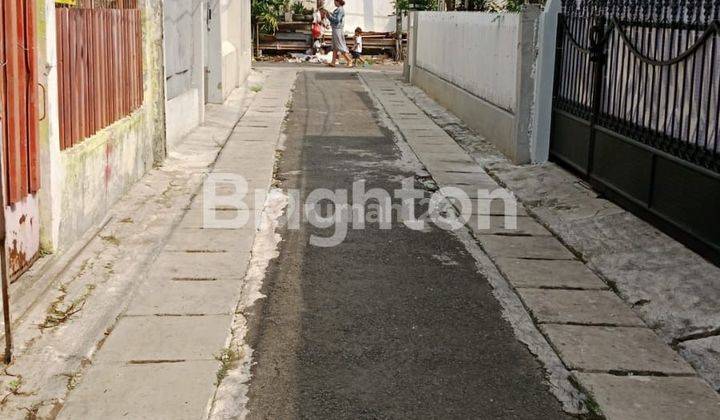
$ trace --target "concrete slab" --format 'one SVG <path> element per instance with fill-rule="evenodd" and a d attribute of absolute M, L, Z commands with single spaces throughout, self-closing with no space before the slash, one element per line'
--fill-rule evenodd
<path fill-rule="evenodd" d="M 487 175 L 481 172 L 468 173 L 448 172 L 437 172 L 433 174 L 434 179 L 440 184 L 458 184 L 471 185 L 494 186 L 494 188 L 500 188 L 497 182 Z"/>
<path fill-rule="evenodd" d="M 249 228 L 245 230 L 237 229 L 176 229 L 170 237 L 165 247 L 165 251 L 206 251 L 213 252 L 222 251 L 238 253 L 250 252 L 254 240 L 255 228 Z"/>
<path fill-rule="evenodd" d="M 691 366 L 658 337 L 651 329 L 643 328 L 586 326 L 547 324 L 542 324 L 541 328 L 546 334 L 564 362 L 571 370 L 594 371 L 649 372 L 671 374 L 696 374 Z"/>
<path fill-rule="evenodd" d="M 240 295 L 242 284 L 237 280 L 199 281 L 178 281 L 155 279 L 149 279 L 138 289 L 125 315 L 211 315 L 232 314 Z"/>
<path fill-rule="evenodd" d="M 469 172 L 480 171 L 483 169 L 474 161 L 469 157 L 465 159 L 449 160 L 443 158 L 421 159 L 423 164 L 431 173 L 440 172 L 448 172 L 452 171 L 463 172 Z"/>
<path fill-rule="evenodd" d="M 248 191 L 247 194 L 236 197 L 228 196 L 223 197 L 220 195 L 216 197 L 214 209 L 233 209 L 241 207 L 251 210 L 258 210 L 263 208 L 267 194 L 265 188 L 260 190 Z M 200 190 L 199 194 L 191 204 L 190 207 L 197 209 L 203 208 L 204 200 L 202 190 Z"/>
<path fill-rule="evenodd" d="M 711 385 L 716 390 L 720 393 L 720 336 L 709 337 L 686 341 L 680 344 L 680 352 L 691 364 Z"/>
<path fill-rule="evenodd" d="M 446 142 L 439 144 L 432 144 L 422 143 L 416 142 L 414 143 L 410 142 L 411 146 L 415 152 L 420 154 L 443 155 L 449 154 L 455 156 L 461 156 L 465 153 L 463 149 L 454 142 Z"/>
<path fill-rule="evenodd" d="M 471 215 L 493 215 L 502 216 L 514 209 L 516 216 L 529 216 L 523 205 L 516 201 L 509 199 L 507 201 L 500 199 L 487 200 L 483 199 L 475 199 L 471 198 L 469 202 Z M 461 205 L 462 201 L 450 200 L 458 207 L 463 208 Z"/>
<path fill-rule="evenodd" d="M 467 184 L 461 184 L 445 183 L 438 181 L 441 187 L 447 189 L 447 191 L 461 191 L 467 197 L 476 200 L 481 200 L 486 198 L 498 190 L 502 191 L 506 191 L 493 181 L 481 182 L 469 185 Z"/>
<path fill-rule="evenodd" d="M 250 158 L 224 157 L 220 155 L 214 166 L 213 172 L 218 173 L 229 173 L 238 174 L 244 176 L 247 174 L 248 176 L 259 173 L 265 174 L 268 173 L 272 173 L 274 162 L 274 158 L 264 157 L 258 157 L 254 159 Z"/>
<path fill-rule="evenodd" d="M 198 229 L 217 230 L 221 229 L 246 231 L 253 232 L 258 225 L 262 213 L 262 209 L 248 210 L 240 210 L 222 205 L 217 209 L 208 209 L 208 221 L 205 220 L 205 210 L 200 207 L 196 207 L 192 206 L 183 217 L 179 225 L 179 229 Z M 256 200 L 248 200 L 248 206 L 252 202 Z"/>
<path fill-rule="evenodd" d="M 456 165 L 477 165 L 473 159 L 464 151 L 460 150 L 453 152 L 428 152 L 421 150 L 414 150 L 422 162 L 426 167 L 446 171 L 455 169 L 459 170 Z"/>
<path fill-rule="evenodd" d="M 530 309 L 535 319 L 541 323 L 566 323 L 590 325 L 608 325 L 645 327 L 645 323 L 633 312 L 631 308 L 611 291 L 593 290 L 519 289 L 519 293 L 526 306 Z"/>
<path fill-rule="evenodd" d="M 511 229 L 507 227 L 504 216 L 480 215 L 473 215 L 467 224 L 476 235 L 537 236 L 551 236 L 550 232 L 531 217 L 521 216 L 515 218 L 515 228 Z"/>
<path fill-rule="evenodd" d="M 483 248 L 492 258 L 505 257 L 532 259 L 567 260 L 571 260 L 575 259 L 574 255 L 555 238 L 542 236 L 532 237 L 500 236 L 495 235 L 479 235 L 478 240 Z"/>
<path fill-rule="evenodd" d="M 217 361 L 190 361 L 192 362 L 147 364 L 102 364 L 92 366 L 84 376 L 81 384 L 69 397 L 57 418 L 65 420 L 82 419 L 101 419 L 194 420 L 206 417 L 207 403 L 214 391 L 215 374 L 219 365 Z"/>
<path fill-rule="evenodd" d="M 230 253 L 182 252 L 163 251 L 152 266 L 149 272 L 149 278 L 188 280 L 209 280 L 232 279 L 243 279 L 248 264 L 249 254 L 245 253 Z"/>
<path fill-rule="evenodd" d="M 668 377 L 622 376 L 594 373 L 581 373 L 575 372 L 574 375 L 582 386 L 590 392 L 608 420 L 632 419 L 638 420 L 677 419 L 712 420 L 717 419 L 720 412 L 720 398 L 707 384 L 697 377 Z"/>
<path fill-rule="evenodd" d="M 511 258 L 499 258 L 494 261 L 511 284 L 517 288 L 564 288 L 587 289 L 607 289 L 608 287 L 600 278 L 591 271 L 581 261 L 557 260 L 531 260 Z"/>
<path fill-rule="evenodd" d="M 215 354 L 224 347 L 231 323 L 231 315 L 209 315 L 205 316 L 136 316 L 122 317 L 109 336 L 96 357 L 99 362 L 135 361 L 171 361 L 212 360 Z"/>

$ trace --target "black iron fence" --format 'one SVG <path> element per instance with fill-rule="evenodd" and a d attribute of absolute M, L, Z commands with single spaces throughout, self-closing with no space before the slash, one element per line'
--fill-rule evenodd
<path fill-rule="evenodd" d="M 667 232 L 720 263 L 720 89 L 720 0 L 563 0 L 558 26 L 551 148 L 551 158 L 579 172 L 603 193 L 642 216 L 654 221 Z"/>
<path fill-rule="evenodd" d="M 571 113 L 588 118 L 593 114 L 596 123 L 633 138 L 653 147 L 720 173 L 720 41 L 720 0 L 636 0 L 584 1 L 563 1 L 561 20 L 563 35 L 560 40 L 564 55 L 560 64 L 564 67 L 557 82 L 556 103 Z M 597 84 L 590 81 L 597 66 L 602 68 Z"/>

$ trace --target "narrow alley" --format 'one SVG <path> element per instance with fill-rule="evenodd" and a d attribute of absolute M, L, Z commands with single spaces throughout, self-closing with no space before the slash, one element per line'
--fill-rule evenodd
<path fill-rule="evenodd" d="M 419 0 L 412 3 L 386 0 L 17 0 L 0 4 L 0 336 L 4 351 L 0 382 L 0 420 L 470 419 L 713 420 L 720 418 L 720 16 L 719 0 L 649 0 L 645 2 L 577 0 Z"/>

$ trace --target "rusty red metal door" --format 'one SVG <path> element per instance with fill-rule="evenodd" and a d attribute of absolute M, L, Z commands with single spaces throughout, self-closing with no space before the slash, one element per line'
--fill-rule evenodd
<path fill-rule="evenodd" d="M 40 186 L 40 179 L 38 159 L 38 84 L 35 21 L 35 2 L 31 0 L 2 0 L 0 11 L 0 22 L 2 26 L 0 45 L 0 93 L 2 97 L 0 103 L 0 135 L 2 139 L 2 173 L 4 186 L 5 208 L 5 246 L 8 250 L 9 273 L 15 274 L 26 268 L 34 258 L 39 248 L 39 226 L 37 202 L 35 195 Z"/>
<path fill-rule="evenodd" d="M 37 120 L 38 116 L 37 105 L 37 72 L 34 15 L 34 2 L 30 0 L 3 0 L 4 38 L 4 76 L 5 93 L 3 97 L 3 134 L 4 158 L 8 204 L 17 203 L 28 195 L 36 192 L 39 187 L 39 175 L 37 157 Z"/>

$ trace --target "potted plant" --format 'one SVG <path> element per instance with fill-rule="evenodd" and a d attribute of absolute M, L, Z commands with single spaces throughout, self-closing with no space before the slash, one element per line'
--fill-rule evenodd
<path fill-rule="evenodd" d="M 295 1 L 297 2 L 293 3 L 291 8 L 293 13 L 292 18 L 295 21 L 304 21 L 305 19 L 305 7 L 301 1 Z"/>

